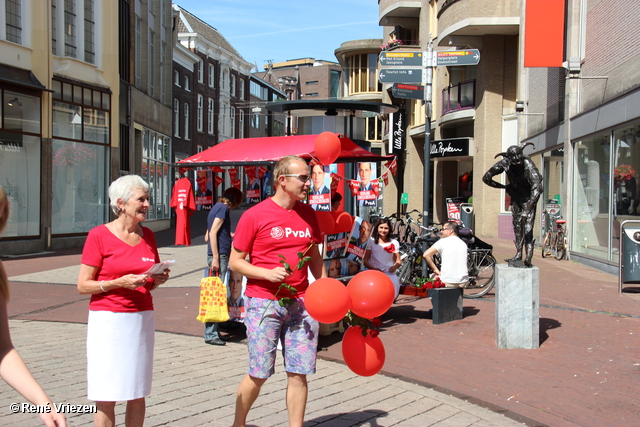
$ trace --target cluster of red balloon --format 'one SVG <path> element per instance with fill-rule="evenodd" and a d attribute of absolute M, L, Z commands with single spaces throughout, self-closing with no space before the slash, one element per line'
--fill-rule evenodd
<path fill-rule="evenodd" d="M 372 319 L 382 315 L 391 307 L 395 294 L 392 282 L 384 273 L 374 270 L 368 270 L 359 273 L 352 278 L 346 288 L 340 281 L 330 278 L 319 279 L 310 285 L 305 294 L 305 306 L 310 315 L 319 322 L 329 324 L 337 322 L 343 319 L 349 310 L 363 318 Z M 369 376 L 374 375 L 382 369 L 385 359 L 385 349 L 379 337 L 368 334 L 363 335 L 360 326 L 350 327 L 345 333 L 342 342 L 342 353 L 346 364 L 355 373 L 362 376 Z"/>
<path fill-rule="evenodd" d="M 316 211 L 316 214 L 322 235 L 326 235 L 338 233 L 350 232 L 353 224 L 354 218 L 349 213 L 342 211 Z"/>

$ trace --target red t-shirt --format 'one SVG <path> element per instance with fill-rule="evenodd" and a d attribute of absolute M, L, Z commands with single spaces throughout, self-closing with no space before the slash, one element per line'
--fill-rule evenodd
<path fill-rule="evenodd" d="M 195 201 L 193 194 L 191 182 L 186 177 L 178 180 L 174 186 L 170 206 L 175 209 L 176 217 L 176 232 L 175 245 L 191 245 L 190 226 L 190 215 L 196 210 Z"/>
<path fill-rule="evenodd" d="M 271 269 L 279 266 L 283 266 L 278 255 L 283 255 L 295 273 L 287 278 L 286 283 L 297 288 L 296 297 L 302 297 L 308 285 L 308 268 L 297 270 L 296 266 L 299 260 L 297 252 L 305 252 L 312 242 L 316 244 L 321 243 L 320 230 L 315 212 L 310 206 L 297 201 L 294 208 L 290 210 L 284 209 L 269 198 L 246 211 L 239 220 L 234 238 L 233 245 L 238 251 L 246 252 L 250 255 L 251 263 L 256 266 Z M 245 296 L 263 298 L 273 298 L 281 283 L 273 283 L 268 281 L 248 278 Z M 288 290 L 284 289 L 278 294 L 278 298 L 291 296 Z"/>
<path fill-rule="evenodd" d="M 102 225 L 94 228 L 89 232 L 83 250 L 81 264 L 97 267 L 96 280 L 113 280 L 118 279 L 127 274 L 143 274 L 155 263 L 160 261 L 154 234 L 150 229 L 142 226 L 143 238 L 138 245 L 132 247 L 117 238 L 106 226 Z M 136 312 L 153 310 L 153 303 L 150 289 L 154 281 L 150 278 L 146 285 L 141 286 L 134 290 L 123 288 L 111 289 L 106 293 L 92 294 L 89 309 L 95 311 L 128 312 Z"/>

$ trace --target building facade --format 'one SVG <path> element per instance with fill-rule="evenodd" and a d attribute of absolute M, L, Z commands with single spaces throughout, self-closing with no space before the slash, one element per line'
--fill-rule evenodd
<path fill-rule="evenodd" d="M 11 199 L 11 214 L 0 244 L 0 254 L 18 254 L 67 247 L 82 239 L 90 228 L 108 221 L 109 213 L 106 187 L 112 176 L 111 157 L 118 151 L 120 79 L 118 65 L 119 46 L 111 41 L 118 39 L 119 2 L 92 0 L 82 2 L 55 0 L 43 2 L 23 0 L 0 3 L 0 16 L 6 17 L 0 26 L 0 48 L 3 52 L 0 65 L 1 126 L 0 131 L 0 182 Z"/>

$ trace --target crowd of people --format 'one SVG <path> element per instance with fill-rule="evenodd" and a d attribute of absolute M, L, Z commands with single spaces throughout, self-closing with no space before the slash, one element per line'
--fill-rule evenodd
<path fill-rule="evenodd" d="M 365 253 L 355 264 L 346 256 L 324 262 L 319 246 L 324 242 L 314 208 L 305 202 L 311 194 L 330 194 L 323 184 L 324 169 L 314 166 L 312 170 L 304 159 L 287 155 L 276 164 L 273 173 L 274 195 L 245 210 L 233 232 L 229 211 L 242 205 L 243 193 L 234 187 L 227 188 L 208 213 L 206 234 L 208 274 L 218 274 L 229 286 L 228 305 L 232 320 L 243 322 L 246 329 L 249 369 L 237 388 L 234 427 L 244 426 L 251 408 L 265 383 L 276 371 L 276 353 L 281 349 L 287 378 L 286 403 L 290 426 L 302 426 L 308 395 L 307 375 L 315 373 L 319 325 L 305 309 L 304 297 L 311 278 L 337 277 L 356 274 L 362 267 L 382 271 L 391 279 L 397 296 L 400 286 L 395 272 L 401 265 L 398 241 L 390 237 L 391 225 L 388 219 L 380 219 L 374 224 L 362 219 L 358 225 L 354 244 Z M 125 421 L 126 426 L 143 426 L 145 417 L 147 396 L 151 393 L 155 328 L 154 319 L 153 291 L 170 279 L 170 268 L 157 270 L 160 260 L 154 233 L 143 225 L 149 209 L 149 185 L 138 175 L 125 175 L 114 181 L 108 191 L 113 220 L 89 231 L 83 250 L 77 284 L 78 293 L 90 296 L 87 330 L 87 398 L 96 402 L 95 426 L 115 426 L 116 402 L 126 402 Z M 0 376 L 30 401 L 39 405 L 52 402 L 32 376 L 11 343 L 7 318 L 6 303 L 9 294 L 7 277 L 0 263 Z M 213 345 L 226 345 L 218 323 L 206 323 L 204 334 L 205 343 Z M 64 415 L 53 412 L 40 414 L 46 426 L 66 426 Z M 0 186 L 0 233 L 9 215 L 9 200 Z M 342 197 L 338 194 L 329 199 L 333 210 L 340 206 Z M 272 304 L 273 300 L 289 296 L 291 304 Z M 302 268 L 296 268 L 301 254 L 309 259 Z M 283 256 L 292 267 L 280 263 Z M 201 181 L 196 188 L 204 194 Z"/>

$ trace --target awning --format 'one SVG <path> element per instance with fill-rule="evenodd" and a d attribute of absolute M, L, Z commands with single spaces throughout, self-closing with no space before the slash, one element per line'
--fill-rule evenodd
<path fill-rule="evenodd" d="M 31 71 L 21 69 L 4 64 L 0 64 L 0 82 L 21 86 L 42 91 L 46 91 L 53 92 L 46 88 L 35 76 Z"/>
<path fill-rule="evenodd" d="M 288 136 L 266 137 L 225 140 L 217 145 L 178 162 L 176 165 L 183 167 L 218 166 L 239 166 L 265 164 L 273 164 L 286 155 L 296 155 L 308 160 L 315 158 L 314 144 L 318 135 L 300 135 L 296 136 Z M 362 162 L 377 162 L 391 160 L 396 156 L 382 156 L 374 154 L 360 147 L 347 137 L 339 136 L 341 147 L 341 152 L 335 163 Z"/>

